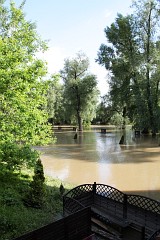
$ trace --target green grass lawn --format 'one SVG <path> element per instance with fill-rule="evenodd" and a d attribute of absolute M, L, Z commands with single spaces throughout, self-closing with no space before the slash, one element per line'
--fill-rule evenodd
<path fill-rule="evenodd" d="M 62 214 L 62 197 L 60 193 L 59 189 L 61 182 L 60 180 L 48 178 L 46 176 L 45 183 L 45 188 L 46 192 L 44 205 L 40 208 L 27 207 L 24 202 L 24 199 L 29 189 L 30 182 L 32 181 L 32 172 L 26 171 L 22 171 L 21 174 L 12 173 L 4 171 L 0 171 L 0 240 L 8 240 L 13 239 L 18 236 L 20 236 L 27 232 L 31 231 L 40 227 L 56 220 L 57 216 Z M 74 186 L 63 183 L 66 192 Z"/>

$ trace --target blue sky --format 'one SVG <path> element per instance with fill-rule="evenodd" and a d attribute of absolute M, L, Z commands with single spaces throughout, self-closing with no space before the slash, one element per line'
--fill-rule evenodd
<path fill-rule="evenodd" d="M 130 6 L 133 0 L 44 0 L 26 0 L 24 11 L 26 14 L 26 18 L 36 23 L 39 35 L 45 40 L 49 40 L 49 50 L 41 57 L 48 62 L 48 69 L 50 73 L 54 73 L 63 68 L 64 59 L 66 58 L 73 57 L 80 51 L 84 52 L 90 59 L 90 72 L 97 75 L 98 85 L 102 95 L 107 92 L 107 86 L 106 81 L 107 71 L 102 67 L 95 63 L 95 59 L 99 48 L 101 44 L 106 42 L 104 32 L 104 28 L 112 23 L 115 19 L 118 12 L 125 15 L 131 11 Z M 17 7 L 22 1 L 20 0 L 15 0 Z"/>

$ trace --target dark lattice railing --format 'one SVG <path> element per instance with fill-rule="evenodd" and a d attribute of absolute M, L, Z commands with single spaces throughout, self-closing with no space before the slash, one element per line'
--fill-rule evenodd
<path fill-rule="evenodd" d="M 68 213 L 74 213 L 85 208 L 85 206 L 78 201 L 74 199 L 69 197 L 65 197 L 64 199 L 63 197 L 63 206 L 65 206 L 64 210 L 63 211 L 64 215 Z"/>
<path fill-rule="evenodd" d="M 127 195 L 127 203 L 140 208 L 146 210 L 156 213 L 160 214 L 160 203 L 157 201 L 143 196 L 135 195 Z"/>
<path fill-rule="evenodd" d="M 65 196 L 72 198 L 77 198 L 78 196 L 78 199 L 81 195 L 81 197 L 87 194 L 88 193 L 93 193 L 93 184 L 83 184 L 85 185 L 80 185 L 74 188 L 68 192 Z"/>
<path fill-rule="evenodd" d="M 72 212 L 76 211 L 77 207 L 77 202 L 81 204 L 81 208 L 83 206 L 100 207 L 104 212 L 111 213 L 115 216 L 120 217 L 126 221 L 132 222 L 148 228 L 153 229 L 153 232 L 158 230 L 160 227 L 160 203 L 157 201 L 143 196 L 135 195 L 128 195 L 124 193 L 113 187 L 106 185 L 93 183 L 95 184 L 86 184 L 78 186 L 68 192 L 64 197 L 64 210 L 66 209 Z M 73 198 L 75 201 L 74 203 Z"/>
<path fill-rule="evenodd" d="M 98 184 L 96 184 L 96 194 L 110 199 L 123 203 L 124 199 L 124 193 L 120 191 L 115 188 L 112 187 L 108 185 Z"/>
<path fill-rule="evenodd" d="M 160 203 L 157 201 L 143 196 L 137 195 L 129 195 L 125 194 L 117 189 L 108 185 L 93 183 L 95 184 L 86 184 L 78 186 L 69 191 L 65 196 L 64 194 L 64 198 L 69 197 L 78 201 L 79 201 L 89 195 L 94 197 L 95 196 L 99 196 L 103 197 L 107 199 L 110 199 L 116 202 L 122 203 L 122 204 L 135 207 L 152 212 L 152 213 L 156 213 L 160 215 Z"/>

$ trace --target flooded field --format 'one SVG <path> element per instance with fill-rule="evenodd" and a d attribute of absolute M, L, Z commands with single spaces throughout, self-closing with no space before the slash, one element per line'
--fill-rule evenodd
<path fill-rule="evenodd" d="M 96 182 L 110 185 L 122 191 L 129 193 L 143 195 L 159 200 L 160 200 L 160 149 L 157 138 L 153 138 L 150 136 L 145 136 L 135 137 L 134 133 L 129 129 L 126 133 L 126 144 L 122 145 L 118 144 L 123 133 L 119 130 L 109 130 L 105 133 L 101 133 L 100 129 L 94 129 L 96 130 L 87 131 L 82 133 L 78 133 L 77 139 L 74 139 L 75 132 L 68 130 L 55 131 L 55 135 L 57 138 L 57 143 L 48 147 L 41 147 L 39 148 L 43 153 L 41 158 L 43 162 L 45 174 L 77 185 Z"/>

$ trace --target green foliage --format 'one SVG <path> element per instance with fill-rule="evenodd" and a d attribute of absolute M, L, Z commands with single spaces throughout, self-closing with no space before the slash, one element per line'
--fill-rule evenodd
<path fill-rule="evenodd" d="M 91 121 L 95 115 L 96 110 L 96 106 L 98 99 L 97 81 L 95 76 L 89 73 L 88 72 L 89 65 L 89 61 L 87 57 L 83 54 L 82 53 L 78 53 L 76 57 L 73 59 L 66 59 L 65 61 L 64 68 L 61 72 L 61 76 L 64 82 L 64 103 L 68 119 L 70 119 L 70 121 L 74 121 L 76 119 L 77 123 L 79 127 L 79 130 L 82 130 L 82 125 L 83 121 Z"/>
<path fill-rule="evenodd" d="M 47 103 L 46 98 L 46 93 L 48 86 L 42 78 L 46 76 L 46 64 L 35 56 L 40 51 L 44 51 L 47 47 L 45 42 L 41 40 L 36 31 L 36 25 L 26 20 L 21 5 L 18 9 L 12 1 L 9 8 L 5 7 L 5 4 L 1 1 L 0 6 L 1 11 L 0 22 L 1 27 L 0 34 L 0 80 L 1 78 L 0 87 L 0 142 L 4 142 L 8 141 L 20 143 L 35 144 L 42 144 L 51 142 L 52 136 L 51 127 L 47 123 L 48 115 L 45 107 Z"/>
<path fill-rule="evenodd" d="M 91 122 L 89 121 L 83 121 L 83 129 L 86 130 L 90 130 L 91 128 Z"/>
<path fill-rule="evenodd" d="M 114 112 L 113 108 L 109 105 L 108 96 L 106 95 L 102 97 L 101 98 L 101 102 L 98 104 L 96 114 L 96 118 L 94 118 L 94 123 L 97 124 L 97 123 L 102 124 L 106 124 L 110 123 L 110 120 L 112 116 L 114 113 Z"/>
<path fill-rule="evenodd" d="M 11 142 L 7 142 L 5 143 L 1 143 L 0 146 L 0 164 L 1 168 L 10 170 L 11 171 L 19 170 L 23 167 L 25 166 L 29 168 L 34 166 L 36 161 L 39 156 L 39 153 L 35 150 L 30 147 L 31 146 L 26 145 L 22 145 Z"/>
<path fill-rule="evenodd" d="M 61 184 L 59 188 L 61 196 L 63 196 L 64 192 L 65 194 L 65 189 L 62 183 Z"/>
<path fill-rule="evenodd" d="M 60 82 L 60 76 L 58 75 L 52 75 L 52 76 L 49 82 L 48 81 L 49 87 L 47 93 L 47 110 L 49 114 L 49 118 L 52 120 L 52 124 L 56 124 L 63 123 L 65 119 L 64 99 L 64 87 Z"/>
<path fill-rule="evenodd" d="M 159 40 L 159 24 L 160 18 L 158 1 L 154 0 L 153 1 L 143 0 L 138 1 L 134 1 L 133 8 L 134 11 L 132 15 L 123 16 L 122 14 L 118 14 L 117 17 L 110 27 L 106 27 L 105 32 L 108 44 L 107 45 L 103 44 L 100 47 L 97 60 L 100 64 L 105 66 L 110 72 L 109 87 L 110 85 L 110 101 L 112 108 L 123 115 L 124 108 L 126 110 L 125 115 L 129 117 L 131 121 L 141 128 L 150 128 L 154 134 L 156 133 L 159 126 L 158 122 L 160 117 L 159 112 L 159 94 L 160 96 L 159 87 L 159 68 L 160 64 L 159 59 L 160 53 Z"/>
<path fill-rule="evenodd" d="M 123 118 L 122 114 L 116 113 L 111 117 L 110 123 L 111 121 L 111 125 L 112 124 L 116 126 L 122 126 L 123 124 Z"/>
<path fill-rule="evenodd" d="M 30 189 L 30 185 L 32 181 L 33 171 L 23 170 L 18 174 L 8 171 L 3 170 L 0 168 L 0 213 L 0 239 L 3 240 L 9 239 L 13 239 L 26 233 L 52 222 L 56 219 L 57 214 L 62 214 L 62 200 L 61 195 L 59 189 L 61 182 L 56 179 L 46 178 L 44 183 L 46 191 L 45 197 L 45 201 L 41 209 L 37 208 L 27 207 L 24 203 L 23 199 L 25 198 L 26 194 Z M 63 183 L 64 188 L 65 186 L 66 191 L 72 187 L 74 187 L 69 185 L 70 184 Z"/>
<path fill-rule="evenodd" d="M 38 159 L 35 166 L 34 171 L 33 181 L 32 181 L 30 185 L 30 189 L 25 198 L 25 204 L 27 204 L 29 206 L 37 208 L 41 208 L 43 205 L 45 201 L 45 188 L 44 184 L 45 180 L 43 169 L 43 166 L 40 159 Z"/>

